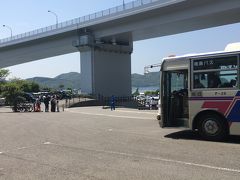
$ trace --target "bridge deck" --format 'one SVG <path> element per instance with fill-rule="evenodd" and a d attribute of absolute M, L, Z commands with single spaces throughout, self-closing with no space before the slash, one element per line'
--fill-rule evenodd
<path fill-rule="evenodd" d="M 120 18 L 127 16 L 136 14 L 140 12 L 148 11 L 148 10 L 165 6 L 178 2 L 182 1 L 186 1 L 184 0 L 137 0 L 118 6 L 104 10 L 91 14 L 81 17 L 70 20 L 56 24 L 42 28 L 20 34 L 10 37 L 4 39 L 0 39 L 0 47 L 4 47 L 10 45 L 16 44 L 27 41 L 45 37 L 74 30 L 86 27 L 108 21 Z"/>

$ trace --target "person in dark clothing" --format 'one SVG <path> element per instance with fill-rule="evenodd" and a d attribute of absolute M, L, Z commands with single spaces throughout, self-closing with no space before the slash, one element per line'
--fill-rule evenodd
<path fill-rule="evenodd" d="M 56 96 L 56 106 L 57 112 L 60 112 L 59 107 L 59 98 L 60 100 L 59 96 Z"/>
<path fill-rule="evenodd" d="M 220 75 L 215 72 L 211 73 L 209 73 L 208 78 L 208 88 L 219 88 L 217 87 L 221 86 L 221 81 L 219 77 L 219 76 Z"/>
<path fill-rule="evenodd" d="M 115 110 L 115 97 L 116 96 L 112 95 L 111 100 L 110 104 L 111 102 L 111 110 Z"/>
<path fill-rule="evenodd" d="M 51 99 L 51 112 L 55 112 L 56 110 L 56 99 L 54 95 Z"/>
<path fill-rule="evenodd" d="M 45 112 L 49 112 L 49 104 L 50 98 L 51 97 L 47 96 L 46 97 L 45 96 L 43 100 L 45 107 Z"/>

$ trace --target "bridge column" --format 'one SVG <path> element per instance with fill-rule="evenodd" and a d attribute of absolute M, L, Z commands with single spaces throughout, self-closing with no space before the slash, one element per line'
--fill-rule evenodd
<path fill-rule="evenodd" d="M 81 65 L 81 88 L 82 92 L 90 94 L 107 96 L 108 97 L 112 95 L 119 96 L 131 96 L 131 60 L 132 46 L 128 46 L 107 44 L 96 44 L 92 45 L 77 46 L 80 51 Z"/>

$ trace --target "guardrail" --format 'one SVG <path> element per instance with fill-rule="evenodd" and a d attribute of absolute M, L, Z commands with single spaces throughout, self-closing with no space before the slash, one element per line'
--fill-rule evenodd
<path fill-rule="evenodd" d="M 160 1 L 164 3 L 165 3 L 172 0 L 136 0 L 131 2 L 123 4 L 122 5 L 111 8 L 98 12 L 81 17 L 70 20 L 53 25 L 38 29 L 28 32 L 20 34 L 10 37 L 2 39 L 0 39 L 0 45 L 3 44 L 13 41 L 21 39 L 38 35 L 43 33 L 50 32 L 56 30 L 61 29 L 75 25 L 79 24 L 83 24 L 91 21 L 107 17 L 107 16 L 111 16 L 118 13 L 126 11 L 146 5 L 156 2 Z"/>
<path fill-rule="evenodd" d="M 110 106 L 110 104 L 112 97 L 105 97 L 98 95 L 100 96 L 94 95 L 90 96 L 81 96 L 73 98 L 67 99 L 60 101 L 60 107 L 65 108 L 67 108 L 75 106 L 75 107 L 82 106 L 102 106 L 107 107 L 105 106 Z M 131 102 L 136 100 L 132 97 L 134 96 L 124 96 L 118 97 L 119 96 L 115 97 L 115 105 L 118 106 L 122 106 L 128 102 Z M 80 103 L 82 104 L 79 104 Z"/>

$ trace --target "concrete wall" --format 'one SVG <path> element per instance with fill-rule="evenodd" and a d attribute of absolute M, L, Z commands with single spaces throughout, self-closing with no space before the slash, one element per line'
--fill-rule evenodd
<path fill-rule="evenodd" d="M 100 51 L 96 50 L 94 53 L 94 65 L 93 69 L 94 84 L 94 89 L 96 93 L 97 94 L 101 94 L 105 96 L 109 96 L 113 95 L 118 96 L 130 96 L 131 94 L 131 54 L 112 52 Z"/>
<path fill-rule="evenodd" d="M 93 92 L 93 70 L 92 72 L 93 66 L 93 56 L 94 54 L 92 50 L 90 49 L 83 51 L 80 53 L 81 65 L 81 77 L 80 81 L 81 85 L 81 91 L 84 93 L 92 94 Z"/>
<path fill-rule="evenodd" d="M 84 93 L 107 96 L 115 95 L 116 96 L 131 96 L 131 53 L 108 51 L 95 48 L 88 48 L 86 49 L 81 49 L 81 80 L 82 92 Z"/>

